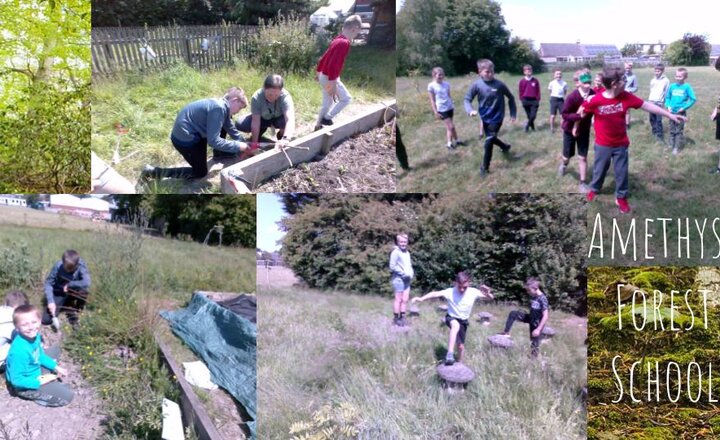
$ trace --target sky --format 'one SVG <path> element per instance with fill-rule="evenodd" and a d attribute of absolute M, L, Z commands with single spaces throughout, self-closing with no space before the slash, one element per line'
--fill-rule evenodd
<path fill-rule="evenodd" d="M 536 49 L 542 43 L 572 43 L 578 41 L 587 44 L 614 44 L 620 49 L 627 43 L 668 43 L 682 38 L 684 33 L 707 35 L 709 44 L 720 44 L 720 27 L 718 23 L 713 0 L 684 0 L 680 2 L 671 2 L 644 0 L 603 0 L 599 1 L 569 0 L 497 0 L 501 5 L 507 28 L 513 35 L 534 40 Z"/>
<path fill-rule="evenodd" d="M 268 193 L 262 193 L 257 195 L 257 224 L 256 229 L 257 247 L 265 251 L 276 251 L 281 248 L 276 242 L 284 236 L 284 232 L 279 230 L 276 223 L 285 215 L 280 199 L 276 194 Z"/>

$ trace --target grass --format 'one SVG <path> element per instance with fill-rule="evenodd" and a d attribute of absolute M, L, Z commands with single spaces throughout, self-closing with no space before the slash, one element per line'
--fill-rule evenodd
<path fill-rule="evenodd" d="M 243 88 L 249 98 L 261 87 L 267 72 L 253 68 L 251 62 L 240 60 L 233 67 L 210 72 L 201 72 L 180 64 L 158 73 L 122 75 L 114 78 L 93 78 L 92 148 L 101 157 L 108 161 L 119 141 L 121 158 L 139 149 L 137 154 L 121 162 L 116 168 L 119 173 L 132 181 L 137 179 L 143 165 L 149 163 L 164 166 L 171 166 L 184 161 L 172 146 L 169 137 L 177 112 L 186 104 L 198 99 L 222 96 L 229 87 L 236 86 Z M 353 96 L 354 103 L 369 104 L 392 97 L 395 91 L 395 64 L 387 62 L 390 52 L 383 50 L 360 46 L 352 48 L 346 62 L 342 78 Z M 293 74 L 285 77 L 285 84 L 295 103 L 298 131 L 311 132 L 322 100 L 321 90 L 311 74 L 305 76 Z M 118 135 L 114 126 L 118 122 L 130 130 L 126 135 Z M 249 112 L 249 108 L 242 111 L 238 117 L 242 118 Z"/>
<path fill-rule="evenodd" d="M 435 373 L 436 362 L 446 353 L 447 329 L 440 327 L 441 315 L 434 311 L 435 304 L 421 304 L 422 315 L 406 335 L 390 331 L 391 299 L 293 289 L 263 289 L 263 307 L 259 309 L 263 330 L 258 335 L 259 358 L 263 360 L 258 364 L 259 410 L 258 438 L 291 438 L 290 431 L 319 435 L 323 428 L 344 426 L 354 432 L 349 438 L 434 439 L 532 438 L 536 439 L 585 438 L 586 414 L 578 395 L 586 380 L 584 332 L 559 324 L 570 315 L 553 312 L 549 321 L 559 330 L 557 338 L 540 349 L 547 365 L 544 369 L 528 357 L 529 347 L 527 328 L 517 325 L 512 332 L 520 347 L 503 353 L 491 350 L 484 341 L 486 336 L 498 332 L 509 308 L 495 305 L 475 307 L 475 311 L 487 310 L 499 317 L 488 327 L 474 323 L 469 327 L 465 362 L 477 375 L 464 393 L 451 395 L 442 390 Z"/>
<path fill-rule="evenodd" d="M 36 275 L 22 284 L 9 287 L 24 289 L 33 303 L 40 305 L 44 275 L 67 247 L 76 249 L 87 262 L 93 282 L 89 302 L 78 327 L 73 330 L 67 329 L 63 347 L 82 368 L 83 377 L 102 397 L 101 405 L 106 414 L 104 439 L 159 438 L 161 425 L 160 403 L 163 397 L 177 398 L 177 390 L 172 379 L 160 365 L 154 334 L 160 324 L 158 310 L 183 306 L 194 290 L 254 291 L 253 251 L 249 249 L 227 248 L 210 248 L 194 243 L 147 237 L 137 233 L 113 234 L 114 226 L 107 230 L 75 230 L 52 224 L 43 212 L 16 210 L 17 215 L 28 213 L 27 223 L 43 223 L 45 227 L 20 226 L 4 223 L 0 231 L 0 243 L 8 250 L 27 249 L 27 258 L 17 262 L 17 269 Z M 68 217 L 64 221 L 68 224 L 82 223 L 77 218 Z M 121 349 L 132 356 L 119 355 Z"/>
<path fill-rule="evenodd" d="M 526 134 L 523 129 L 526 118 L 517 96 L 517 84 L 522 76 L 499 73 L 496 78 L 508 85 L 518 104 L 518 121 L 512 125 L 507 118 L 499 136 L 513 145 L 513 150 L 522 157 L 515 161 L 504 160 L 497 149 L 494 153 L 490 174 L 482 181 L 478 174 L 482 160 L 482 144 L 478 139 L 478 120 L 467 116 L 463 109 L 463 96 L 478 76 L 472 75 L 450 78 L 455 108 L 455 121 L 460 139 L 468 141 L 469 146 L 450 154 L 445 147 L 445 131 L 443 122 L 433 120 L 426 89 L 431 77 L 397 78 L 397 98 L 402 117 L 403 136 L 413 170 L 398 177 L 398 191 L 418 192 L 490 191 L 495 192 L 577 192 L 577 159 L 571 160 L 567 176 L 558 179 L 556 172 L 562 149 L 562 135 L 559 130 L 553 135 L 549 129 L 549 92 L 545 89 L 551 78 L 550 72 L 537 75 L 543 90 L 542 101 L 536 122 L 537 132 Z M 637 214 L 644 216 L 653 212 L 653 207 L 663 206 L 665 216 L 701 216 L 704 207 L 692 201 L 699 199 L 718 201 L 720 197 L 714 189 L 718 178 L 706 173 L 717 164 L 719 141 L 714 140 L 714 124 L 708 118 L 717 100 L 717 73 L 712 67 L 690 67 L 688 80 L 698 97 L 698 102 L 689 112 L 690 119 L 686 126 L 687 146 L 679 156 L 673 156 L 652 138 L 647 112 L 632 110 L 633 125 L 630 131 L 630 201 Z M 613 197 L 614 181 L 611 170 L 598 200 L 591 205 L 591 212 L 616 213 Z M 653 69 L 635 69 L 640 87 L 637 95 L 647 99 Z M 566 71 L 564 77 L 572 90 L 572 74 Z M 672 79 L 675 70 L 669 66 L 665 73 Z M 591 151 L 588 159 L 591 166 L 594 155 Z M 664 125 L 667 132 L 669 122 L 665 118 Z M 559 127 L 560 116 L 555 120 Z M 510 117 L 506 106 L 506 118 Z"/>

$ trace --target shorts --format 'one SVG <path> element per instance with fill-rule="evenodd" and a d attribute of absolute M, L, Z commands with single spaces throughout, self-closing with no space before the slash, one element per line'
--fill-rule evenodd
<path fill-rule="evenodd" d="M 454 115 L 454 109 L 448 109 L 450 110 L 439 112 L 438 113 L 442 120 L 448 119 L 452 119 Z"/>
<path fill-rule="evenodd" d="M 579 130 L 577 138 L 573 137 L 571 133 L 563 131 L 563 157 L 568 159 L 574 157 L 576 146 L 578 156 L 587 157 L 589 146 L 589 139 L 590 135 L 589 131 L 583 132 Z"/>
<path fill-rule="evenodd" d="M 556 115 L 556 114 L 561 112 L 564 102 L 564 98 L 555 97 L 551 97 L 550 100 L 550 114 L 552 115 Z"/>
<path fill-rule="evenodd" d="M 445 323 L 449 328 L 452 320 L 456 320 L 460 325 L 458 333 L 457 339 L 459 343 L 464 344 L 468 325 L 469 325 L 469 321 L 454 317 L 453 317 L 448 314 L 445 317 Z"/>
<path fill-rule="evenodd" d="M 403 292 L 411 287 L 411 278 L 404 278 L 396 276 L 391 279 L 391 283 L 393 288 L 394 293 Z"/>

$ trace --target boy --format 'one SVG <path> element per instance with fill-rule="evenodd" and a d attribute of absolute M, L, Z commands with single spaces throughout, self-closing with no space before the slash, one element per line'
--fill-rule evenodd
<path fill-rule="evenodd" d="M 712 121 L 714 121 L 716 126 L 715 139 L 720 141 L 720 98 L 719 96 L 717 104 L 710 116 Z M 718 164 L 715 169 L 713 169 L 709 172 L 712 174 L 716 174 L 720 175 L 720 158 Z"/>
<path fill-rule="evenodd" d="M 504 330 L 500 335 L 509 337 L 511 328 L 516 320 L 525 323 L 529 324 L 531 344 L 531 353 L 533 357 L 537 357 L 539 353 L 539 347 L 542 331 L 549 317 L 549 306 L 548 301 L 545 295 L 540 289 L 540 281 L 534 277 L 530 277 L 526 281 L 524 286 L 531 298 L 529 313 L 518 310 L 513 311 L 509 313 Z"/>
<path fill-rule="evenodd" d="M 317 79 L 322 87 L 323 99 L 315 129 L 320 129 L 324 125 L 332 125 L 334 117 L 349 104 L 352 98 L 340 79 L 345 59 L 349 52 L 352 40 L 360 33 L 362 22 L 360 15 L 351 15 L 344 22 L 341 34 L 336 37 L 330 44 L 328 48 L 319 61 L 316 71 Z"/>
<path fill-rule="evenodd" d="M 550 92 L 550 123 L 551 131 L 553 134 L 555 130 L 554 123 L 556 114 L 561 111 L 564 103 L 564 99 L 567 92 L 567 83 L 562 78 L 562 71 L 558 70 L 554 70 L 554 79 L 549 83 L 548 88 Z"/>
<path fill-rule="evenodd" d="M 650 93 L 648 99 L 648 101 L 659 107 L 665 107 L 665 102 L 666 96 L 669 86 L 669 80 L 664 74 L 664 64 L 657 63 L 654 70 L 655 75 L 650 82 Z M 660 142 L 664 143 L 664 137 L 662 119 L 663 118 L 650 112 L 649 117 L 652 133 Z"/>
<path fill-rule="evenodd" d="M 46 278 L 44 287 L 47 305 L 42 318 L 42 325 L 50 325 L 63 306 L 72 304 L 76 310 L 84 307 L 91 281 L 89 272 L 85 262 L 75 250 L 67 250 L 62 254 L 62 259 L 55 264 Z M 77 321 L 77 313 L 68 313 L 68 320 L 73 326 Z"/>
<path fill-rule="evenodd" d="M 672 114 L 686 116 L 686 111 L 694 105 L 696 98 L 693 90 L 691 86 L 685 82 L 688 76 L 687 69 L 681 67 L 677 69 L 675 78 L 677 82 L 670 85 L 667 92 L 665 100 L 665 105 Z M 677 155 L 682 147 L 684 139 L 683 133 L 684 131 L 684 122 L 688 118 L 684 118 L 682 121 L 676 122 L 674 121 L 670 122 L 670 145 L 673 155 Z"/>
<path fill-rule="evenodd" d="M 413 303 L 423 301 L 434 298 L 445 298 L 447 301 L 448 309 L 445 318 L 445 323 L 450 329 L 448 345 L 448 349 L 445 361 L 445 365 L 452 365 L 456 362 L 461 362 L 464 354 L 466 334 L 473 306 L 476 299 L 482 297 L 492 299 L 494 298 L 489 287 L 485 285 L 481 285 L 479 289 L 468 287 L 471 279 L 467 272 L 462 271 L 457 273 L 453 287 L 440 291 L 431 292 L 421 297 L 412 298 Z M 454 354 L 456 339 L 457 341 L 458 355 L 456 360 Z"/>
<path fill-rule="evenodd" d="M 483 125 L 487 137 L 484 144 L 483 164 L 479 174 L 483 178 L 487 175 L 492 157 L 493 145 L 498 145 L 504 153 L 508 154 L 512 146 L 503 142 L 498 136 L 505 114 L 504 97 L 507 97 L 510 110 L 510 123 L 515 121 L 517 112 L 515 99 L 505 84 L 494 78 L 494 63 L 487 59 L 481 59 L 476 62 L 480 79 L 472 84 L 464 99 L 464 108 L 470 117 L 479 115 L 481 120 L 480 139 L 482 139 Z M 477 95 L 478 111 L 472 110 L 472 102 Z"/>
<path fill-rule="evenodd" d="M 561 163 L 558 169 L 558 177 L 563 176 L 570 159 L 574 156 L 576 144 L 579 164 L 579 188 L 581 192 L 586 193 L 590 190 L 586 183 L 587 167 L 587 155 L 589 143 L 591 120 L 587 118 L 581 118 L 577 111 L 582 104 L 595 93 L 591 88 L 591 74 L 578 70 L 573 77 L 577 88 L 569 94 L 562 110 L 563 150 Z"/>
<path fill-rule="evenodd" d="M 402 233 L 397 235 L 395 241 L 396 245 L 391 252 L 389 266 L 391 271 L 391 282 L 395 296 L 393 306 L 394 317 L 393 321 L 393 325 L 402 326 L 406 326 L 407 323 L 404 317 L 409 297 L 411 280 L 414 276 L 414 271 L 412 266 L 410 254 L 407 248 L 409 240 L 407 234 Z"/>
<path fill-rule="evenodd" d="M 443 121 L 446 127 L 447 146 L 448 150 L 452 151 L 457 147 L 465 144 L 458 140 L 458 136 L 453 121 L 454 111 L 454 107 L 450 92 L 450 84 L 445 79 L 444 70 L 440 67 L 435 67 L 432 71 L 433 81 L 429 83 L 427 88 L 430 101 L 431 108 L 436 118 Z"/>
<path fill-rule="evenodd" d="M 6 296 L 5 305 L 0 307 L 0 371 L 5 370 L 5 361 L 14 335 L 13 312 L 18 306 L 30 304 L 27 297 L 22 291 L 11 291 Z"/>
<path fill-rule="evenodd" d="M 68 373 L 51 357 L 43 349 L 39 330 L 40 326 L 40 314 L 38 309 L 31 305 L 23 305 L 16 308 L 13 314 L 13 320 L 17 334 L 13 340 L 8 354 L 6 376 L 11 394 L 27 400 L 32 400 L 42 406 L 55 407 L 67 405 L 72 401 L 73 393 L 68 386 L 57 381 L 58 376 L 64 376 Z M 53 374 L 42 374 L 41 367 L 56 372 Z"/>
<path fill-rule="evenodd" d="M 519 98 L 526 113 L 528 120 L 525 126 L 525 132 L 527 132 L 531 129 L 535 131 L 534 121 L 536 117 L 541 97 L 541 93 L 539 81 L 533 76 L 533 67 L 527 64 L 523 66 L 523 72 L 524 76 L 519 82 Z"/>
<path fill-rule="evenodd" d="M 616 203 L 621 213 L 629 213 L 631 209 L 627 201 L 628 189 L 628 148 L 630 143 L 627 133 L 625 122 L 625 114 L 628 108 L 641 108 L 648 112 L 665 116 L 674 121 L 687 120 L 684 116 L 676 115 L 624 91 L 625 80 L 619 68 L 615 67 L 604 68 L 603 77 L 603 83 L 606 90 L 583 104 L 577 112 L 582 116 L 593 114 L 596 137 L 594 149 L 595 155 L 593 170 L 593 176 L 587 196 L 587 201 L 592 201 L 602 187 L 609 166 L 613 161 L 616 186 Z"/>
<path fill-rule="evenodd" d="M 625 73 L 624 75 L 626 84 L 625 87 L 625 91 L 635 94 L 637 92 L 638 88 L 636 75 L 632 72 L 633 66 L 633 62 L 625 63 Z M 630 111 L 629 108 L 625 115 L 626 121 L 626 128 L 629 129 L 630 127 L 631 116 L 630 115 Z"/>

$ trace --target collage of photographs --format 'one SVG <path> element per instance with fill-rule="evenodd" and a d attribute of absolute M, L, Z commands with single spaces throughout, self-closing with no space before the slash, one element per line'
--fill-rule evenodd
<path fill-rule="evenodd" d="M 0 440 L 622 440 L 720 439 L 720 365 L 720 288 L 720 31 L 708 1 L 690 0 L 671 6 L 649 0 L 592 2 L 553 0 L 0 0 L 0 435 Z"/>

